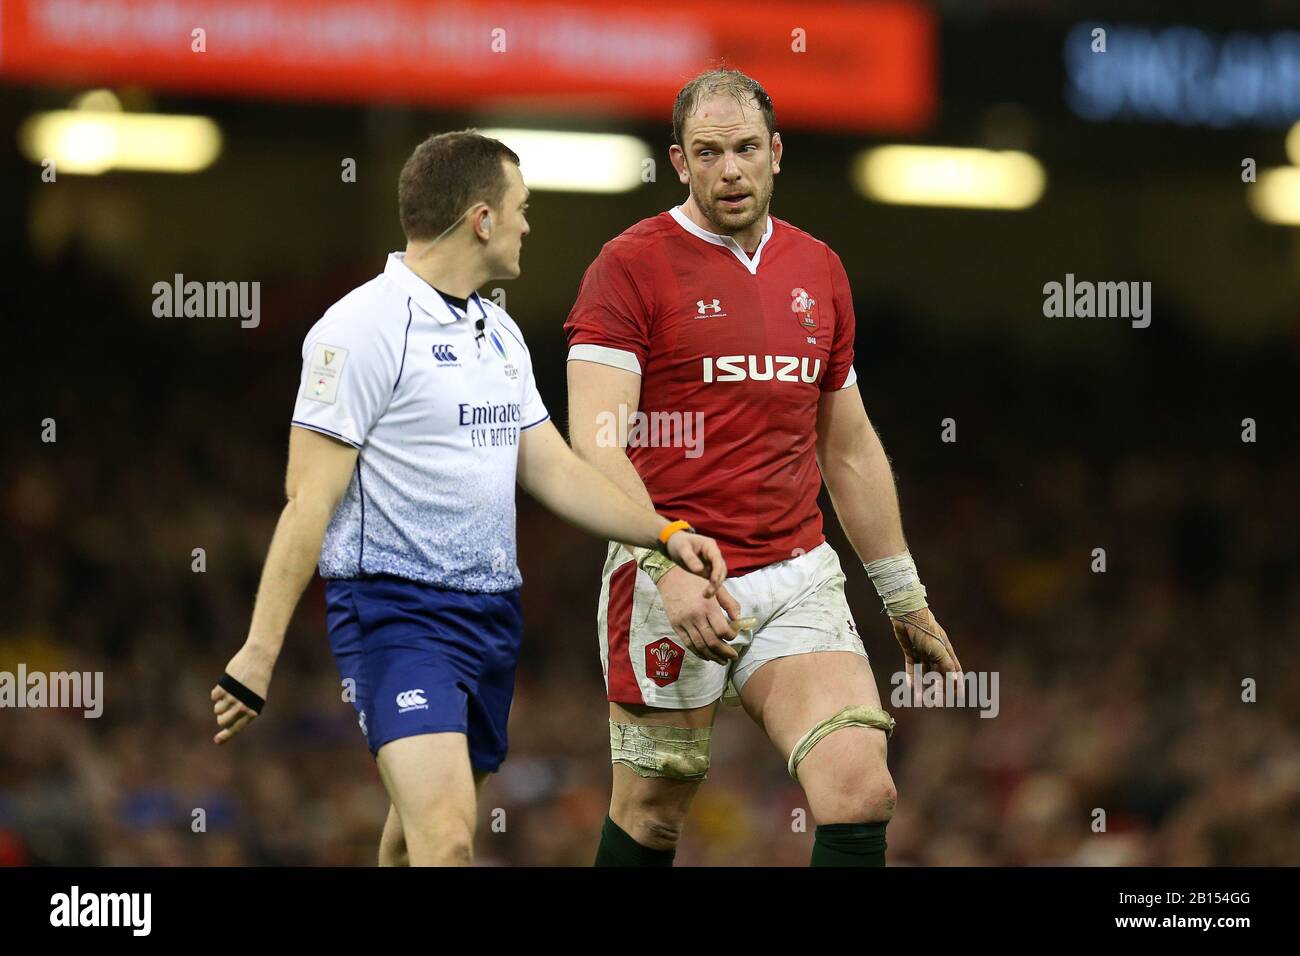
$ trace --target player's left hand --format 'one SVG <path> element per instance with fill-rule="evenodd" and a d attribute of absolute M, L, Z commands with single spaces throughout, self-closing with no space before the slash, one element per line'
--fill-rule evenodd
<path fill-rule="evenodd" d="M 703 597 L 713 597 L 726 578 L 727 568 L 717 543 L 711 538 L 686 531 L 679 531 L 669 536 L 666 546 L 667 553 L 679 566 L 710 581 Z"/>
<path fill-rule="evenodd" d="M 917 664 L 921 665 L 921 677 L 928 671 L 961 674 L 962 668 L 946 633 L 927 607 L 891 619 L 894 635 L 904 653 L 906 681 L 909 692 L 915 693 L 914 680 L 914 669 Z"/>

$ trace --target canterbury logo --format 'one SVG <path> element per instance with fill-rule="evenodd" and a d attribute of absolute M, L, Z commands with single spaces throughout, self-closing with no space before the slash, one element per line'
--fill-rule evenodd
<path fill-rule="evenodd" d="M 439 344 L 432 347 L 433 356 L 438 362 L 445 363 L 457 362 L 457 358 L 450 345 L 444 344 Z"/>
<path fill-rule="evenodd" d="M 399 693 L 395 699 L 400 712 L 405 712 L 416 709 L 427 708 L 428 704 L 423 694 L 423 689 L 414 689 Z"/>
<path fill-rule="evenodd" d="M 715 314 L 722 312 L 719 299 L 713 298 L 709 304 L 704 300 L 697 300 L 698 315 Z"/>
<path fill-rule="evenodd" d="M 677 657 L 679 652 L 671 645 L 666 642 L 664 642 L 650 649 L 650 653 L 659 661 L 661 665 L 666 665 L 676 657 Z"/>
<path fill-rule="evenodd" d="M 704 357 L 703 362 L 703 379 L 704 383 L 721 382 L 736 382 L 748 380 L 816 383 L 821 373 L 820 358 L 810 360 L 808 357 L 784 356 L 729 355 L 716 358 Z"/>

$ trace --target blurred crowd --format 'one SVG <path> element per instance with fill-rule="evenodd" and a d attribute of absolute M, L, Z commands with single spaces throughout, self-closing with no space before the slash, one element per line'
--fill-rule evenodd
<path fill-rule="evenodd" d="M 1296 534 L 1300 455 L 1293 425 L 1297 343 L 1222 357 L 1216 344 L 1153 329 L 1140 343 L 1088 354 L 1030 353 L 1004 338 L 952 341 L 896 303 L 859 301 L 858 371 L 865 401 L 897 470 L 906 531 L 933 606 L 968 670 L 999 673 L 999 711 L 899 708 L 889 756 L 900 799 L 888 832 L 890 865 L 1293 865 L 1300 862 L 1300 547 Z M 373 271 L 337 270 L 329 285 L 266 284 L 259 330 L 213 320 L 164 320 L 73 251 L 26 277 L 18 308 L 78 318 L 71 333 L 55 319 L 13 326 L 19 353 L 33 356 L 7 373 L 0 517 L 10 539 L 1 558 L 0 669 L 104 671 L 105 707 L 99 720 L 66 710 L 0 710 L 0 864 L 372 865 L 388 803 L 351 704 L 344 701 L 326 638 L 322 583 L 310 585 L 292 625 L 263 717 L 230 745 L 216 748 L 209 690 L 244 637 L 261 563 L 281 506 L 284 459 L 302 335 L 327 304 Z M 606 714 L 594 623 L 604 545 L 560 523 L 521 494 L 519 531 L 526 632 L 505 766 L 485 787 L 476 849 L 483 865 L 589 865 L 610 794 Z M 739 709 L 721 709 L 709 772 L 676 857 L 679 865 L 806 865 L 815 824 L 781 757 Z M 903 661 L 875 594 L 826 507 L 828 533 L 848 574 L 850 599 L 884 699 Z M 521 317 L 551 412 L 563 424 L 563 341 L 558 317 Z M 1256 419 L 1258 441 L 1241 440 L 1245 417 Z M 940 422 L 950 416 L 958 440 L 943 442 Z M 54 419 L 57 441 L 41 441 L 43 420 Z M 206 570 L 195 572 L 193 549 L 203 548 Z"/>

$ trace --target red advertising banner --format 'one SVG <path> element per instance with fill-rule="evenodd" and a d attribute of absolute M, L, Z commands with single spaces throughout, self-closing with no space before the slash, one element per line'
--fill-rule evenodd
<path fill-rule="evenodd" d="M 4 0 L 0 5 L 0 78 L 12 83 L 87 85 L 139 84 L 162 90 L 276 98 L 442 105 L 450 108 L 499 106 L 555 112 L 668 118 L 673 96 L 685 80 L 724 58 L 727 65 L 752 73 L 772 95 L 781 125 L 849 131 L 918 131 L 929 123 L 935 110 L 937 25 L 929 9 L 912 2 L 704 4 L 682 0 L 575 2 L 434 2 L 430 0 Z"/>

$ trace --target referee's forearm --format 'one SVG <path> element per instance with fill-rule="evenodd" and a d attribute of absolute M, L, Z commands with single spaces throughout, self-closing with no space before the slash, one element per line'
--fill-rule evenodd
<path fill-rule="evenodd" d="M 257 594 L 248 638 L 249 643 L 273 657 L 278 656 L 292 614 L 315 569 L 331 512 L 322 507 L 291 498 L 281 513 L 265 562 Z"/>
<path fill-rule="evenodd" d="M 571 453 L 562 467 L 555 472 L 555 478 L 539 496 L 547 506 L 559 516 L 594 535 L 638 547 L 657 547 L 658 533 L 668 522 L 652 510 L 647 493 L 645 506 L 638 504 L 613 481 L 592 465 Z M 642 484 L 641 493 L 646 494 Z"/>

